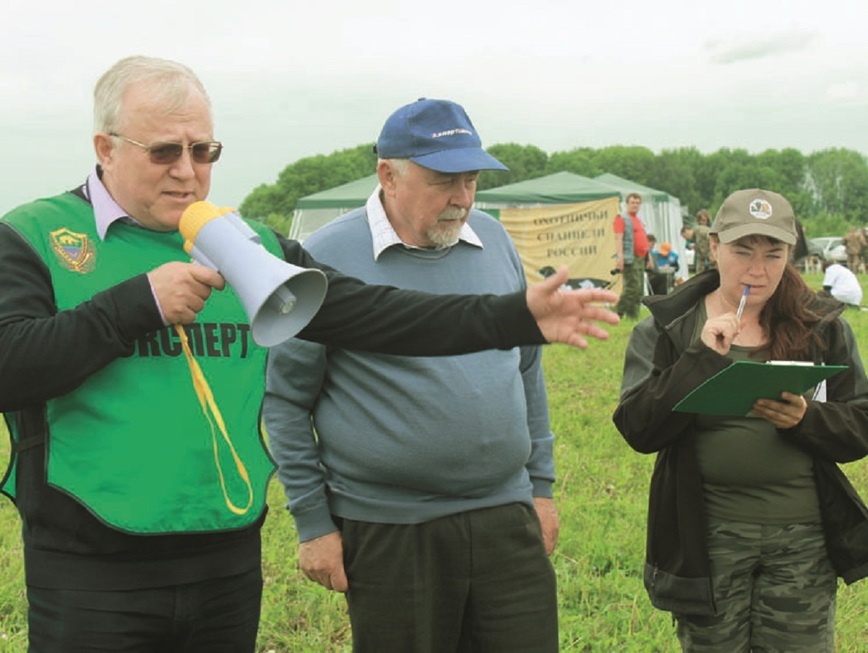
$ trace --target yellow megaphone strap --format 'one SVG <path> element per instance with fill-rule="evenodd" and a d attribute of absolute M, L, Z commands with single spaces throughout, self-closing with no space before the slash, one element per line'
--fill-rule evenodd
<path fill-rule="evenodd" d="M 210 425 L 212 438 L 215 463 L 224 497 L 227 506 L 233 513 L 241 515 L 247 513 L 253 505 L 254 494 L 247 469 L 238 454 L 227 432 L 223 418 L 213 396 L 212 392 L 198 363 L 193 356 L 185 331 L 181 325 L 175 325 L 174 327 L 179 336 L 191 373 L 193 385 L 199 398 L 203 412 Z M 234 460 L 239 475 L 246 484 L 248 491 L 248 500 L 245 508 L 240 508 L 233 503 L 229 496 L 219 455 L 218 442 L 215 431 L 214 424 L 215 420 Z"/>

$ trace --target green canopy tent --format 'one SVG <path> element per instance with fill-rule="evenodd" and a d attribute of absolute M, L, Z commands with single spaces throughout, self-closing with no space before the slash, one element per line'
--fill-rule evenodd
<path fill-rule="evenodd" d="M 363 206 L 379 182 L 376 173 L 366 177 L 298 199 L 288 236 L 301 242 L 314 231 L 337 217 L 354 209 Z"/>
<path fill-rule="evenodd" d="M 611 275 L 615 247 L 612 225 L 623 195 L 618 189 L 586 177 L 563 171 L 546 176 L 476 192 L 476 206 L 499 218 L 515 242 L 529 282 L 534 282 L 553 273 L 560 265 L 567 265 L 570 270 L 569 286 L 574 287 L 608 287 L 618 282 Z"/>
<path fill-rule="evenodd" d="M 552 204 L 565 204 L 595 200 L 620 195 L 620 191 L 610 186 L 586 177 L 564 171 L 541 177 L 476 192 L 476 206 L 484 210 L 496 210 L 500 208 Z"/>
<path fill-rule="evenodd" d="M 500 208 L 548 204 L 566 204 L 600 199 L 617 195 L 622 199 L 625 195 L 610 186 L 586 177 L 567 172 L 560 172 L 550 175 L 477 192 L 475 206 L 497 217 Z M 378 183 L 377 174 L 372 175 L 298 199 L 288 237 L 301 241 L 312 232 L 342 214 L 364 205 Z"/>
<path fill-rule="evenodd" d="M 548 176 L 478 192 L 476 196 L 476 206 L 496 216 L 500 207 L 534 204 L 567 204 L 614 196 L 612 189 L 591 179 L 567 172 L 560 172 Z M 344 213 L 364 205 L 378 183 L 378 175 L 374 174 L 357 180 L 298 199 L 288 237 L 301 241 L 314 231 Z"/>
<path fill-rule="evenodd" d="M 611 174 L 605 174 L 593 179 L 565 171 L 477 192 L 475 206 L 499 218 L 500 209 L 509 208 L 577 203 L 618 196 L 623 206 L 627 193 L 637 192 L 643 197 L 643 206 L 639 213 L 649 231 L 655 234 L 660 242 L 669 241 L 684 263 L 678 276 L 687 276 L 684 242 L 680 236 L 681 212 L 679 200 L 664 192 L 641 185 Z M 378 183 L 377 175 L 373 174 L 366 177 L 298 199 L 289 234 L 290 238 L 302 241 L 312 232 L 340 215 L 364 205 Z"/>

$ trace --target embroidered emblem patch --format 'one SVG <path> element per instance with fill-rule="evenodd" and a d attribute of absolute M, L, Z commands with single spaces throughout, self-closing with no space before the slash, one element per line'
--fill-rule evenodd
<path fill-rule="evenodd" d="M 93 270 L 95 265 L 95 251 L 86 234 L 72 232 L 65 227 L 50 233 L 50 241 L 52 249 L 60 262 L 67 269 L 84 274 Z"/>
<path fill-rule="evenodd" d="M 766 219 L 771 217 L 773 211 L 771 205 L 768 201 L 761 199 L 754 199 L 749 206 L 749 213 L 754 217 L 761 219 Z"/>

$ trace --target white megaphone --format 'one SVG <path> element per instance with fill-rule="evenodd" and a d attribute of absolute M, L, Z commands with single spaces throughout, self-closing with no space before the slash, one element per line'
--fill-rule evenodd
<path fill-rule="evenodd" d="M 296 267 L 271 254 L 262 244 L 258 234 L 243 221 L 233 209 L 224 207 L 219 208 L 207 201 L 197 201 L 188 206 L 181 218 L 178 228 L 185 240 L 184 249 L 197 262 L 220 272 L 239 298 L 247 314 L 253 339 L 258 345 L 268 347 L 281 343 L 293 336 L 306 326 L 320 308 L 326 294 L 327 279 L 323 271 Z"/>

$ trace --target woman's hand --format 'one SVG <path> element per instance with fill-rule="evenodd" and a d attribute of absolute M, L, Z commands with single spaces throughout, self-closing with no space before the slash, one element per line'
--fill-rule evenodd
<path fill-rule="evenodd" d="M 739 321 L 734 312 L 729 312 L 707 320 L 701 333 L 701 340 L 710 348 L 722 355 L 726 355 L 729 351 L 733 341 L 739 331 L 740 326 Z"/>
<path fill-rule="evenodd" d="M 779 429 L 785 429 L 792 428 L 801 422 L 807 410 L 807 403 L 804 397 L 787 392 L 783 392 L 780 400 L 766 399 L 758 399 L 753 406 L 753 414 L 769 422 Z"/>

